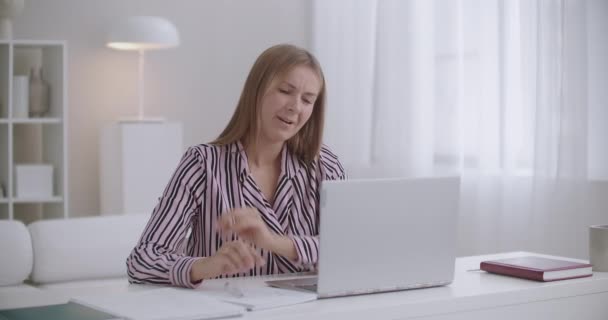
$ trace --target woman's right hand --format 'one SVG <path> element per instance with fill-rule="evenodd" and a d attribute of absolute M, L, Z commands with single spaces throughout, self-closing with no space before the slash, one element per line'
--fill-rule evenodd
<path fill-rule="evenodd" d="M 240 240 L 235 240 L 224 244 L 213 256 L 199 259 L 193 265 L 191 269 L 191 280 L 195 282 L 205 279 L 210 279 L 215 278 L 221 275 L 230 275 L 248 271 L 256 266 L 261 266 L 265 265 L 265 261 L 253 246 Z"/>

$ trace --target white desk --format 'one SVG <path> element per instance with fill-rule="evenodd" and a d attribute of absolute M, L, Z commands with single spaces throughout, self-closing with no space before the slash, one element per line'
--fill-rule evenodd
<path fill-rule="evenodd" d="M 451 285 L 443 287 L 350 297 L 327 299 L 274 309 L 249 312 L 241 319 L 413 319 L 422 318 L 426 320 L 515 319 L 521 320 L 525 319 L 578 320 L 594 319 L 603 320 L 608 319 L 608 273 L 594 273 L 593 277 L 545 283 L 537 282 L 467 270 L 479 268 L 479 263 L 484 260 L 506 258 L 527 255 L 524 251 L 502 254 L 457 258 L 455 280 Z M 21 301 L 21 306 L 30 305 L 40 305 L 66 302 L 70 292 L 55 293 L 49 292 L 48 299 L 45 303 L 41 292 L 28 299 L 28 294 L 18 297 L 12 297 L 12 301 Z M 226 280 L 211 280 L 205 282 L 199 290 L 220 286 Z M 262 284 L 265 279 L 254 278 L 237 280 L 242 284 L 251 285 Z M 142 289 L 151 287 L 132 285 L 124 290 Z M 0 309 L 8 307 L 0 302 Z"/>
<path fill-rule="evenodd" d="M 468 270 L 479 268 L 479 263 L 484 260 L 505 258 L 528 255 L 525 251 L 514 253 L 457 258 L 454 282 L 449 286 L 380 294 L 322 300 L 273 310 L 252 312 L 247 315 L 247 319 L 411 319 L 422 317 L 426 320 L 458 320 L 485 319 L 499 320 L 546 319 L 557 320 L 608 319 L 608 273 L 594 273 L 594 277 L 544 283 Z"/>

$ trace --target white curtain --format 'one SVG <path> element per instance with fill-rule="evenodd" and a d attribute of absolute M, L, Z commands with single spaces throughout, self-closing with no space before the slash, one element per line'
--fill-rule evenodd
<path fill-rule="evenodd" d="M 581 257 L 587 257 L 587 226 L 594 223 L 597 215 L 589 211 L 588 143 L 586 2 L 574 0 L 380 0 L 329 1 L 319 0 L 313 4 L 313 50 L 323 65 L 328 84 L 328 111 L 325 140 L 340 156 L 352 177 L 423 176 L 460 174 L 462 179 L 459 236 L 459 253 L 465 255 L 514 250 L 527 250 Z"/>

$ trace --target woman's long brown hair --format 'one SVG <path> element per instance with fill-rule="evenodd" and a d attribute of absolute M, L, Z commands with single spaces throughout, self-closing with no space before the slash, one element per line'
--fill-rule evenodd
<path fill-rule="evenodd" d="M 291 138 L 287 142 L 288 149 L 307 164 L 311 162 L 318 156 L 322 143 L 326 94 L 325 79 L 319 63 L 313 55 L 304 49 L 289 44 L 280 44 L 272 47 L 264 51 L 256 60 L 247 78 L 234 114 L 226 127 L 218 137 L 210 144 L 224 145 L 240 141 L 247 144 L 248 148 L 255 149 L 259 130 L 259 115 L 262 99 L 273 82 L 283 77 L 296 66 L 308 66 L 317 74 L 321 82 L 321 88 L 314 105 L 312 115 L 304 126 Z"/>

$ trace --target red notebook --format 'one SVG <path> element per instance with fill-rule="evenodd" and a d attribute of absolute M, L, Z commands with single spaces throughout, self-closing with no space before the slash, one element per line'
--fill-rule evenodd
<path fill-rule="evenodd" d="M 530 256 L 524 257 L 481 262 L 480 269 L 488 272 L 539 281 L 552 281 L 579 278 L 592 276 L 592 265 L 588 264 L 568 261 Z"/>

